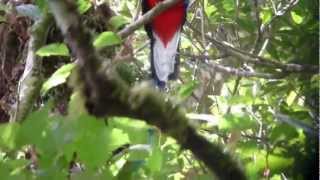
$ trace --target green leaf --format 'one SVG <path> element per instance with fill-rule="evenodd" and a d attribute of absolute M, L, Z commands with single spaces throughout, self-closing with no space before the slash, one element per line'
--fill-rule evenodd
<path fill-rule="evenodd" d="M 14 175 L 18 175 L 26 168 L 29 163 L 30 165 L 30 161 L 25 159 L 12 159 L 14 160 L 10 160 L 6 162 L 6 165 L 10 167 L 11 167 L 12 170 L 10 174 L 11 176 Z"/>
<path fill-rule="evenodd" d="M 91 2 L 89 1 L 91 0 L 77 0 L 77 4 L 79 13 L 82 14 L 88 11 L 92 6 Z"/>
<path fill-rule="evenodd" d="M 111 155 L 111 151 L 106 147 L 108 147 L 107 140 L 108 133 L 105 126 L 103 121 L 99 121 L 93 117 L 89 116 L 82 116 L 78 119 L 74 121 L 78 121 L 75 125 L 76 134 L 76 138 L 74 147 L 77 152 L 77 156 L 87 167 L 92 168 L 96 167 L 102 164 Z"/>
<path fill-rule="evenodd" d="M 271 20 L 272 16 L 272 11 L 270 9 L 266 9 L 262 11 L 261 10 L 260 17 L 261 19 L 263 24 L 266 24 L 267 23 Z"/>
<path fill-rule="evenodd" d="M 189 82 L 181 86 L 178 93 L 181 98 L 183 99 L 187 98 L 192 95 L 192 93 L 198 86 L 198 82 L 196 81 L 193 81 Z"/>
<path fill-rule="evenodd" d="M 2 179 L 9 179 L 10 175 L 10 168 L 4 163 L 0 162 L 0 174 Z"/>
<path fill-rule="evenodd" d="M 299 134 L 298 135 L 297 129 L 289 125 L 285 124 L 279 124 L 273 128 L 269 134 L 270 138 L 273 142 L 280 141 L 282 140 L 289 141 L 290 139 L 297 138 Z"/>
<path fill-rule="evenodd" d="M 252 98 L 250 95 L 244 96 L 240 96 L 240 95 L 238 96 L 233 96 L 229 98 L 227 102 L 228 102 L 229 105 L 252 105 L 254 102 L 253 96 Z"/>
<path fill-rule="evenodd" d="M 45 0 L 35 0 L 35 4 L 38 6 L 42 13 L 43 12 L 48 8 L 48 6 L 47 1 Z"/>
<path fill-rule="evenodd" d="M 109 21 L 109 22 L 111 25 L 113 27 L 117 30 L 121 28 L 126 24 L 129 23 L 126 18 L 125 18 L 122 16 L 113 16 Z"/>
<path fill-rule="evenodd" d="M 43 85 L 41 91 L 42 95 L 43 94 L 47 93 L 50 89 L 66 82 L 66 80 L 69 76 L 71 73 L 71 72 L 76 65 L 75 63 L 71 63 L 64 65 L 61 67 L 55 72 L 53 74 Z"/>
<path fill-rule="evenodd" d="M 137 144 L 144 144 L 148 143 L 148 141 L 147 137 L 149 133 L 148 132 L 149 127 L 146 123 L 142 121 L 138 121 L 133 119 L 127 118 L 123 118 L 117 117 L 115 118 L 109 119 L 108 122 L 109 127 L 112 127 L 120 129 L 127 133 L 129 136 L 130 143 Z"/>
<path fill-rule="evenodd" d="M 256 141 L 250 140 L 249 141 L 243 142 L 241 141 L 237 143 L 237 147 L 241 154 L 241 157 L 251 157 L 254 153 L 258 152 L 258 143 L 257 145 Z"/>
<path fill-rule="evenodd" d="M 291 11 L 290 13 L 293 20 L 296 24 L 301 24 L 303 21 L 303 17 L 298 14 L 294 11 Z"/>
<path fill-rule="evenodd" d="M 197 179 L 200 180 L 210 180 L 215 179 L 211 176 L 213 175 L 205 174 L 199 174 Z"/>
<path fill-rule="evenodd" d="M 79 91 L 74 91 L 70 98 L 70 100 L 68 106 L 68 117 L 73 119 L 77 119 L 76 118 L 87 113 L 87 111 L 85 107 L 85 101 L 83 96 L 82 95 Z"/>
<path fill-rule="evenodd" d="M 20 125 L 16 123 L 10 123 L 8 124 L 4 124 L 0 125 L 0 146 L 5 147 L 11 149 L 15 148 L 16 146 L 16 137 L 19 131 Z"/>
<path fill-rule="evenodd" d="M 138 169 L 141 168 L 144 163 L 144 161 L 140 160 L 136 160 L 138 161 L 127 161 L 120 171 L 117 177 L 119 178 L 117 179 L 132 180 L 134 179 L 133 176 L 136 172 L 137 174 Z"/>
<path fill-rule="evenodd" d="M 207 5 L 206 7 L 205 5 L 205 11 L 206 13 L 209 17 L 218 10 L 217 9 L 214 5 Z"/>
<path fill-rule="evenodd" d="M 245 30 L 250 33 L 253 32 L 254 32 L 255 28 L 256 27 L 254 22 L 246 16 L 240 16 L 240 17 L 236 19 L 236 20 L 240 27 L 244 29 Z"/>
<path fill-rule="evenodd" d="M 129 143 L 129 139 L 127 135 L 120 130 L 115 128 L 106 127 L 103 120 L 97 120 L 96 118 L 86 115 L 87 116 L 82 116 L 77 120 L 78 122 L 75 127 L 76 133 L 75 149 L 80 160 L 89 168 L 93 168 L 101 166 L 111 155 L 114 150 L 123 145 Z"/>
<path fill-rule="evenodd" d="M 116 33 L 109 31 L 105 32 L 104 32 L 98 35 L 98 36 L 94 41 L 94 43 L 93 43 L 95 47 L 99 49 L 105 47 L 110 46 L 117 45 L 121 43 L 121 39 L 120 38 Z"/>
<path fill-rule="evenodd" d="M 147 165 L 151 172 L 157 172 L 161 171 L 162 166 L 163 162 L 163 155 L 161 150 L 160 147 L 155 147 L 154 150 L 153 150 L 151 155 L 148 160 Z"/>
<path fill-rule="evenodd" d="M 38 111 L 31 113 L 27 118 L 22 124 L 19 133 L 18 139 L 18 144 L 21 146 L 31 144 L 35 145 L 37 149 L 37 153 L 41 154 L 43 159 L 47 159 L 50 158 L 50 161 L 47 162 L 47 164 L 50 164 L 53 157 L 51 155 L 57 152 L 58 148 L 58 147 L 55 141 L 54 142 L 54 137 L 52 131 L 52 123 L 57 121 L 53 117 L 49 116 L 49 108 L 48 106 Z"/>
<path fill-rule="evenodd" d="M 286 155 L 276 155 L 271 154 L 268 158 L 269 159 L 269 163 L 271 171 L 275 173 L 280 173 L 287 168 L 293 167 L 292 166 L 294 162 L 294 158 L 289 157 L 291 158 L 284 156 Z"/>
<path fill-rule="evenodd" d="M 282 179 L 281 175 L 273 175 L 271 178 L 271 180 L 282 180 Z"/>
<path fill-rule="evenodd" d="M 62 43 L 53 43 L 42 47 L 38 50 L 37 50 L 36 54 L 39 56 L 43 57 L 50 56 L 69 56 L 69 51 L 66 45 Z"/>
<path fill-rule="evenodd" d="M 241 130 L 239 131 L 244 130 L 252 128 L 254 128 L 256 124 L 256 122 L 252 120 L 249 116 L 245 115 L 243 116 L 234 114 L 232 115 L 225 115 L 223 119 L 222 117 L 220 124 L 219 122 L 219 129 L 226 130 Z"/>
<path fill-rule="evenodd" d="M 223 3 L 223 8 L 228 12 L 233 11 L 235 7 L 235 1 L 231 0 L 225 0 Z"/>
<path fill-rule="evenodd" d="M 108 132 L 110 133 L 109 137 L 109 141 L 108 145 L 109 147 L 112 151 L 116 149 L 121 146 L 130 142 L 129 139 L 128 135 L 121 130 L 116 128 L 109 128 Z"/>

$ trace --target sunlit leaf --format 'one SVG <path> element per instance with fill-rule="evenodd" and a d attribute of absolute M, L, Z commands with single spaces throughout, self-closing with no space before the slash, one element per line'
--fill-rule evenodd
<path fill-rule="evenodd" d="M 66 45 L 62 43 L 53 43 L 42 47 L 38 50 L 37 50 L 36 54 L 39 56 L 43 57 L 50 56 L 69 56 L 69 51 Z"/>
<path fill-rule="evenodd" d="M 76 64 L 74 63 L 69 63 L 71 64 L 66 64 L 61 67 L 43 84 L 41 91 L 43 95 L 45 93 L 52 88 L 57 86 L 66 82 L 67 79 L 71 73 L 72 69 L 74 68 Z"/>
<path fill-rule="evenodd" d="M 92 5 L 90 1 L 91 0 L 77 0 L 78 10 L 78 11 L 82 14 L 86 12 L 90 9 Z"/>
<path fill-rule="evenodd" d="M 148 131 L 150 127 L 144 122 L 143 121 L 139 121 L 127 118 L 121 118 L 117 117 L 109 120 L 108 119 L 108 123 L 109 127 L 115 127 L 115 128 L 123 130 L 123 131 L 128 133 L 129 139 L 131 143 L 138 144 L 144 144 L 148 143 Z"/>
<path fill-rule="evenodd" d="M 119 36 L 113 32 L 109 31 L 105 32 L 104 32 L 98 35 L 98 36 L 94 41 L 94 43 L 93 43 L 95 47 L 99 49 L 105 47 L 110 46 L 117 45 L 121 43 L 121 40 Z"/>
<path fill-rule="evenodd" d="M 301 24 L 303 21 L 303 17 L 298 14 L 296 14 L 298 13 L 294 11 L 290 11 L 291 16 L 293 20 L 296 24 Z"/>
<path fill-rule="evenodd" d="M 147 165 L 149 169 L 150 169 L 152 173 L 153 172 L 161 171 L 162 166 L 163 162 L 163 157 L 162 152 L 160 148 L 161 147 L 155 147 L 154 150 L 153 150 L 151 155 L 148 160 Z"/>
<path fill-rule="evenodd" d="M 129 143 L 129 139 L 127 135 L 120 130 L 119 129 L 106 127 L 103 121 L 94 118 L 90 116 L 85 115 L 78 119 L 79 123 L 76 126 L 77 132 L 75 145 L 75 149 L 77 152 L 80 160 L 86 164 L 89 168 L 93 168 L 98 167 L 108 160 L 111 155 L 113 150 L 114 150 L 122 145 Z"/>
<path fill-rule="evenodd" d="M 20 128 L 20 125 L 16 123 L 10 123 L 8 124 L 4 124 L 0 125 L 0 147 L 5 147 L 11 149 L 12 149 L 16 147 L 16 138 Z"/>
<path fill-rule="evenodd" d="M 261 19 L 263 24 L 265 24 L 269 22 L 271 20 L 272 16 L 272 11 L 270 9 L 266 9 L 266 10 L 261 11 L 260 16 Z"/>
<path fill-rule="evenodd" d="M 76 118 L 80 116 L 85 114 L 87 111 L 85 107 L 85 101 L 83 96 L 82 95 L 78 90 L 71 95 L 68 108 L 68 117 L 71 118 Z"/>
<path fill-rule="evenodd" d="M 109 22 L 114 28 L 118 30 L 119 29 L 123 27 L 124 25 L 128 23 L 127 19 L 126 19 L 122 16 L 113 16 L 109 21 Z"/>
<path fill-rule="evenodd" d="M 220 124 L 219 122 L 219 128 L 223 130 L 229 130 L 229 131 L 234 129 L 237 130 L 244 130 L 252 128 L 254 128 L 256 124 L 256 122 L 252 120 L 249 116 L 231 115 L 225 115 L 223 119 L 222 117 Z"/>

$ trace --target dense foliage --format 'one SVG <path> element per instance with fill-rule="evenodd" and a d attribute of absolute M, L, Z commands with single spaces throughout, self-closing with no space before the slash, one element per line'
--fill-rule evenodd
<path fill-rule="evenodd" d="M 196 128 L 198 132 L 212 142 L 220 145 L 240 163 L 249 179 L 316 179 L 318 175 L 318 148 L 319 108 L 318 104 L 319 74 L 302 70 L 295 72 L 273 65 L 253 63 L 232 55 L 226 49 L 216 46 L 213 40 L 217 40 L 248 53 L 284 64 L 311 65 L 318 66 L 319 33 L 318 10 L 319 4 L 317 0 L 300 1 L 296 0 L 255 0 L 249 1 L 227 0 L 196 0 L 190 2 L 187 20 L 182 36 L 180 55 L 182 61 L 179 80 L 171 83 L 165 98 L 184 108 L 191 124 Z M 84 98 L 76 87 L 72 71 L 76 68 L 74 56 L 63 41 L 59 33 L 56 29 L 51 32 L 46 45 L 35 53 L 44 60 L 44 75 L 47 79 L 42 85 L 38 100 L 32 104 L 33 111 L 21 122 L 4 123 L 0 125 L 0 179 L 130 179 L 211 179 L 215 177 L 190 151 L 181 149 L 179 144 L 172 138 L 142 121 L 123 117 L 94 118 L 85 111 Z M 138 18 L 140 10 L 139 0 L 116 1 L 106 1 L 115 15 L 105 23 L 107 27 L 101 27 L 98 23 L 100 14 L 94 12 L 99 1 L 77 0 L 78 10 L 85 19 L 83 23 L 92 29 L 93 44 L 101 56 L 108 56 L 111 51 L 119 52 L 113 59 L 122 78 L 132 86 L 149 79 L 149 50 L 146 35 L 142 27 L 126 39 L 122 39 L 115 33 Z M 39 12 L 27 6 L 20 16 L 37 17 L 49 10 L 46 0 L 35 0 Z M 7 14 L 13 13 L 12 7 L 0 0 L 0 24 L 10 24 Z M 249 75 L 219 70 L 220 65 L 227 69 L 237 70 Z M 13 83 L 17 85 L 17 77 Z M 0 98 L 0 111 L 2 102 Z"/>

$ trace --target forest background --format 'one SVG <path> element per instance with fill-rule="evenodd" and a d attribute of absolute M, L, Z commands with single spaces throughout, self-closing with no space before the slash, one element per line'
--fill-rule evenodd
<path fill-rule="evenodd" d="M 142 26 L 155 16 L 174 4 L 178 0 L 165 0 L 148 14 L 141 16 L 141 0 L 114 1 L 82 0 L 0 0 L 0 7 L 0 136 L 0 179 L 214 179 L 318 179 L 319 147 L 319 54 L 319 0 L 254 0 L 250 1 L 230 0 L 190 0 L 186 24 L 183 29 L 180 48 L 181 65 L 179 80 L 170 82 L 168 92 L 159 92 L 150 84 L 149 57 L 150 46 Z"/>

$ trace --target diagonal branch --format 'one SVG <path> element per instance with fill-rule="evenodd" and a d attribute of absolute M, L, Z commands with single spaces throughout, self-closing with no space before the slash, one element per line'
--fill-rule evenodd
<path fill-rule="evenodd" d="M 39 94 L 43 79 L 43 75 L 41 73 L 42 63 L 42 59 L 36 55 L 36 51 L 45 44 L 49 30 L 49 29 L 52 24 L 53 16 L 47 13 L 43 15 L 44 16 L 35 22 L 31 29 L 31 34 L 30 39 L 28 45 L 28 51 L 26 59 L 26 63 L 24 71 L 19 81 L 18 88 L 18 95 L 16 109 L 12 110 L 14 111 L 13 115 L 10 120 L 11 122 L 19 121 L 23 120 L 28 114 L 32 108 L 32 105 L 35 101 Z"/>

